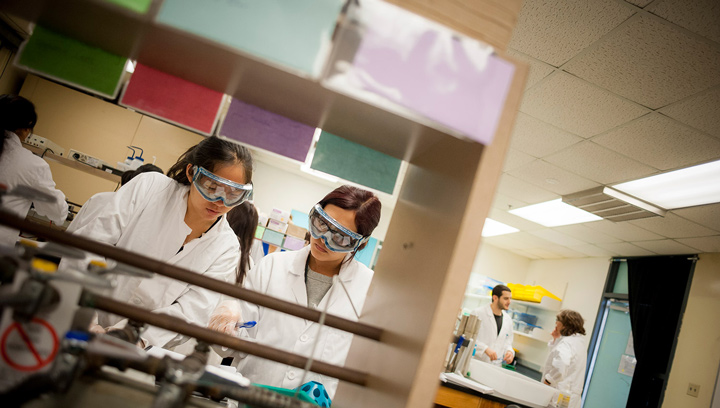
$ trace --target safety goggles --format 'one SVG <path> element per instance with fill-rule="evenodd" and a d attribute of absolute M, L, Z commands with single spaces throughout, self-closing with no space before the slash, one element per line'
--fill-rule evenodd
<path fill-rule="evenodd" d="M 316 203 L 309 215 L 310 223 L 309 221 L 311 235 L 316 239 L 322 239 L 328 249 L 335 252 L 352 252 L 359 248 L 370 237 L 365 237 L 344 227 L 324 211 L 320 205 Z"/>
<path fill-rule="evenodd" d="M 211 202 L 222 201 L 225 206 L 232 207 L 240 204 L 249 198 L 252 193 L 253 188 L 252 184 L 240 184 L 220 177 L 199 166 L 195 166 L 192 183 L 206 200 Z"/>

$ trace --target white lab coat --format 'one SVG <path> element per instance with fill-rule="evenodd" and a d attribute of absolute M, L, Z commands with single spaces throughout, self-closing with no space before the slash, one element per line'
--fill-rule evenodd
<path fill-rule="evenodd" d="M 239 244 L 236 236 L 224 217 L 207 232 L 183 246 L 183 242 L 192 229 L 184 223 L 189 186 L 182 185 L 160 173 L 149 172 L 138 175 L 115 193 L 98 216 L 74 231 L 75 234 L 87 237 L 188 269 L 212 278 L 234 283 L 239 259 Z M 118 284 L 113 293 L 114 298 L 155 312 L 168 314 L 201 326 L 207 326 L 210 315 L 220 301 L 220 294 L 165 277 L 157 275 L 152 278 L 146 279 L 118 275 Z M 142 335 L 149 345 L 172 347 L 186 340 L 183 336 L 151 326 Z M 125 320 L 118 316 L 100 312 L 97 321 L 103 327 L 122 327 Z"/>
<path fill-rule="evenodd" d="M 258 343 L 305 356 L 310 356 L 314 342 L 318 341 L 314 354 L 314 359 L 343 367 L 354 335 L 336 329 L 325 327 L 318 334 L 319 324 L 263 307 L 241 301 L 242 317 L 244 321 L 256 320 L 257 324 L 253 329 L 241 329 L 241 337 L 248 337 Z M 305 279 L 305 267 L 311 248 L 307 246 L 297 251 L 273 253 L 263 258 L 248 274 L 243 284 L 246 288 L 291 302 L 307 306 L 307 297 Z M 358 313 L 362 310 L 373 273 L 369 268 L 354 259 L 342 265 L 338 278 L 342 281 L 350 295 L 350 300 L 340 285 L 333 285 L 316 308 L 323 311 L 327 305 L 328 314 L 346 318 L 353 321 L 357 320 L 351 301 Z M 230 351 L 223 356 L 233 356 L 239 372 L 255 383 L 291 389 L 300 386 L 303 374 L 302 369 L 253 356 Z M 318 381 L 324 385 L 330 397 L 334 396 L 338 383 L 337 379 L 314 373 L 309 373 L 303 382 Z"/>
<path fill-rule="evenodd" d="M 581 405 L 581 396 L 583 388 L 585 376 L 587 353 L 587 345 L 585 336 L 581 334 L 577 333 L 570 336 L 562 336 L 547 343 L 551 348 L 542 370 L 543 380 L 547 380 L 553 388 L 559 389 L 552 401 L 556 401 L 559 392 L 571 391 L 571 399 L 570 408 L 579 408 Z"/>
<path fill-rule="evenodd" d="M 71 223 L 66 230 L 66 232 L 71 233 L 77 230 L 91 221 L 99 215 L 103 211 L 105 207 L 111 200 L 115 193 L 113 192 L 100 192 L 89 198 L 82 206 L 80 210 L 76 215 Z"/>
<path fill-rule="evenodd" d="M 0 158 L 0 183 L 5 184 L 10 190 L 17 186 L 23 185 L 35 188 L 56 198 L 53 202 L 33 202 L 27 198 L 12 196 L 5 196 L 2 200 L 1 208 L 24 219 L 33 203 L 37 213 L 46 217 L 56 224 L 62 225 L 67 217 L 68 207 L 63 193 L 56 189 L 49 166 L 44 160 L 23 147 L 19 138 L 15 133 L 5 131 L 6 137 L 4 143 L 4 149 Z M 12 246 L 17 240 L 20 231 L 0 226 L 0 245 Z"/>
<path fill-rule="evenodd" d="M 496 351 L 498 359 L 503 359 L 506 352 L 510 351 L 514 357 L 515 353 L 512 347 L 513 339 L 513 325 L 511 317 L 504 311 L 502 313 L 503 317 L 501 330 L 498 335 L 497 326 L 490 303 L 472 311 L 472 315 L 477 315 L 481 320 L 479 332 L 476 341 L 476 352 L 474 357 L 485 362 L 490 362 L 490 358 L 485 354 L 485 350 L 489 348 Z"/>

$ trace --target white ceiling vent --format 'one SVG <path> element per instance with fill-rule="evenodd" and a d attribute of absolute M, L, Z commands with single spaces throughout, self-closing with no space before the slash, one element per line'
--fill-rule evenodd
<path fill-rule="evenodd" d="M 567 195 L 562 197 L 562 201 L 566 203 L 603 218 L 615 222 L 626 221 L 657 216 L 664 216 L 667 211 L 621 192 L 606 186 L 599 187 Z"/>

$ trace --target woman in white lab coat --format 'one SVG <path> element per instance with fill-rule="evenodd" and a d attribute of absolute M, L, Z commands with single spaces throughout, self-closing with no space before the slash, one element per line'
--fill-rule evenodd
<path fill-rule="evenodd" d="M 252 190 L 252 159 L 248 150 L 238 144 L 215 137 L 205 139 L 182 155 L 168 172 L 168 176 L 157 173 L 145 173 L 136 177 L 117 191 L 101 213 L 96 218 L 77 229 L 74 233 L 188 269 L 212 278 L 235 283 L 239 249 L 238 241 L 224 216 L 233 206 L 238 205 L 248 198 Z M 120 276 L 112 297 L 155 312 L 168 314 L 202 326 L 207 325 L 210 313 L 219 303 L 219 294 L 162 276 L 157 275 L 149 279 Z M 150 326 L 142 335 L 142 344 L 170 348 L 187 340 L 183 336 Z M 118 316 L 100 312 L 94 331 L 123 327 L 125 320 Z"/>
<path fill-rule="evenodd" d="M 579 408 L 581 404 L 581 396 L 584 383 L 587 353 L 587 343 L 585 338 L 584 321 L 580 314 L 571 310 L 562 310 L 557 316 L 555 329 L 552 333 L 553 339 L 548 344 L 551 348 L 543 368 L 542 379 L 544 383 L 559 390 L 553 401 L 557 401 L 557 397 L 560 393 L 571 397 L 569 408 Z"/>
<path fill-rule="evenodd" d="M 51 201 L 34 201 L 25 197 L 9 195 L 2 197 L 2 209 L 20 217 L 24 218 L 33 204 L 37 213 L 46 217 L 56 224 L 62 225 L 67 217 L 68 207 L 63 193 L 56 189 L 49 166 L 44 160 L 22 147 L 21 143 L 27 139 L 32 132 L 37 120 L 37 117 L 33 103 L 21 96 L 4 95 L 0 97 L 0 123 L 2 133 L 0 141 L 0 182 L 9 190 L 19 186 L 28 186 L 48 195 Z M 18 237 L 20 231 L 0 226 L 0 245 L 13 246 Z"/>
<path fill-rule="evenodd" d="M 310 212 L 311 244 L 298 251 L 273 253 L 265 257 L 248 274 L 244 283 L 246 288 L 352 320 L 357 320 L 362 309 L 373 274 L 372 270 L 353 258 L 358 250 L 363 248 L 380 219 L 381 207 L 379 199 L 370 192 L 350 186 L 342 186 L 327 195 Z M 240 336 L 252 338 L 258 343 L 306 356 L 313 352 L 313 358 L 335 365 L 344 365 L 353 335 L 327 326 L 321 329 L 318 324 L 250 303 L 240 301 L 243 321 L 257 321 L 254 327 L 240 330 Z M 309 372 L 304 379 L 302 369 L 227 350 L 223 356 L 232 356 L 239 372 L 255 383 L 291 389 L 312 380 L 322 383 L 332 399 L 337 387 L 337 379 Z M 224 328 L 210 326 L 220 331 Z M 233 332 L 226 327 L 225 332 Z"/>

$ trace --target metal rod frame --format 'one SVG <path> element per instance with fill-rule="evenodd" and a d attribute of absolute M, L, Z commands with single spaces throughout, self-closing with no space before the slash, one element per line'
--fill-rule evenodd
<path fill-rule="evenodd" d="M 276 298 L 257 292 L 242 288 L 232 284 L 204 276 L 190 270 L 171 265 L 155 259 L 106 244 L 94 241 L 83 237 L 52 229 L 46 226 L 30 222 L 0 210 L 0 224 L 13 228 L 31 233 L 39 237 L 74 247 L 133 266 L 235 298 L 314 322 L 319 322 L 321 312 L 301 305 Z M 324 325 L 374 340 L 380 341 L 383 333 L 383 329 L 329 314 L 325 316 Z"/>

